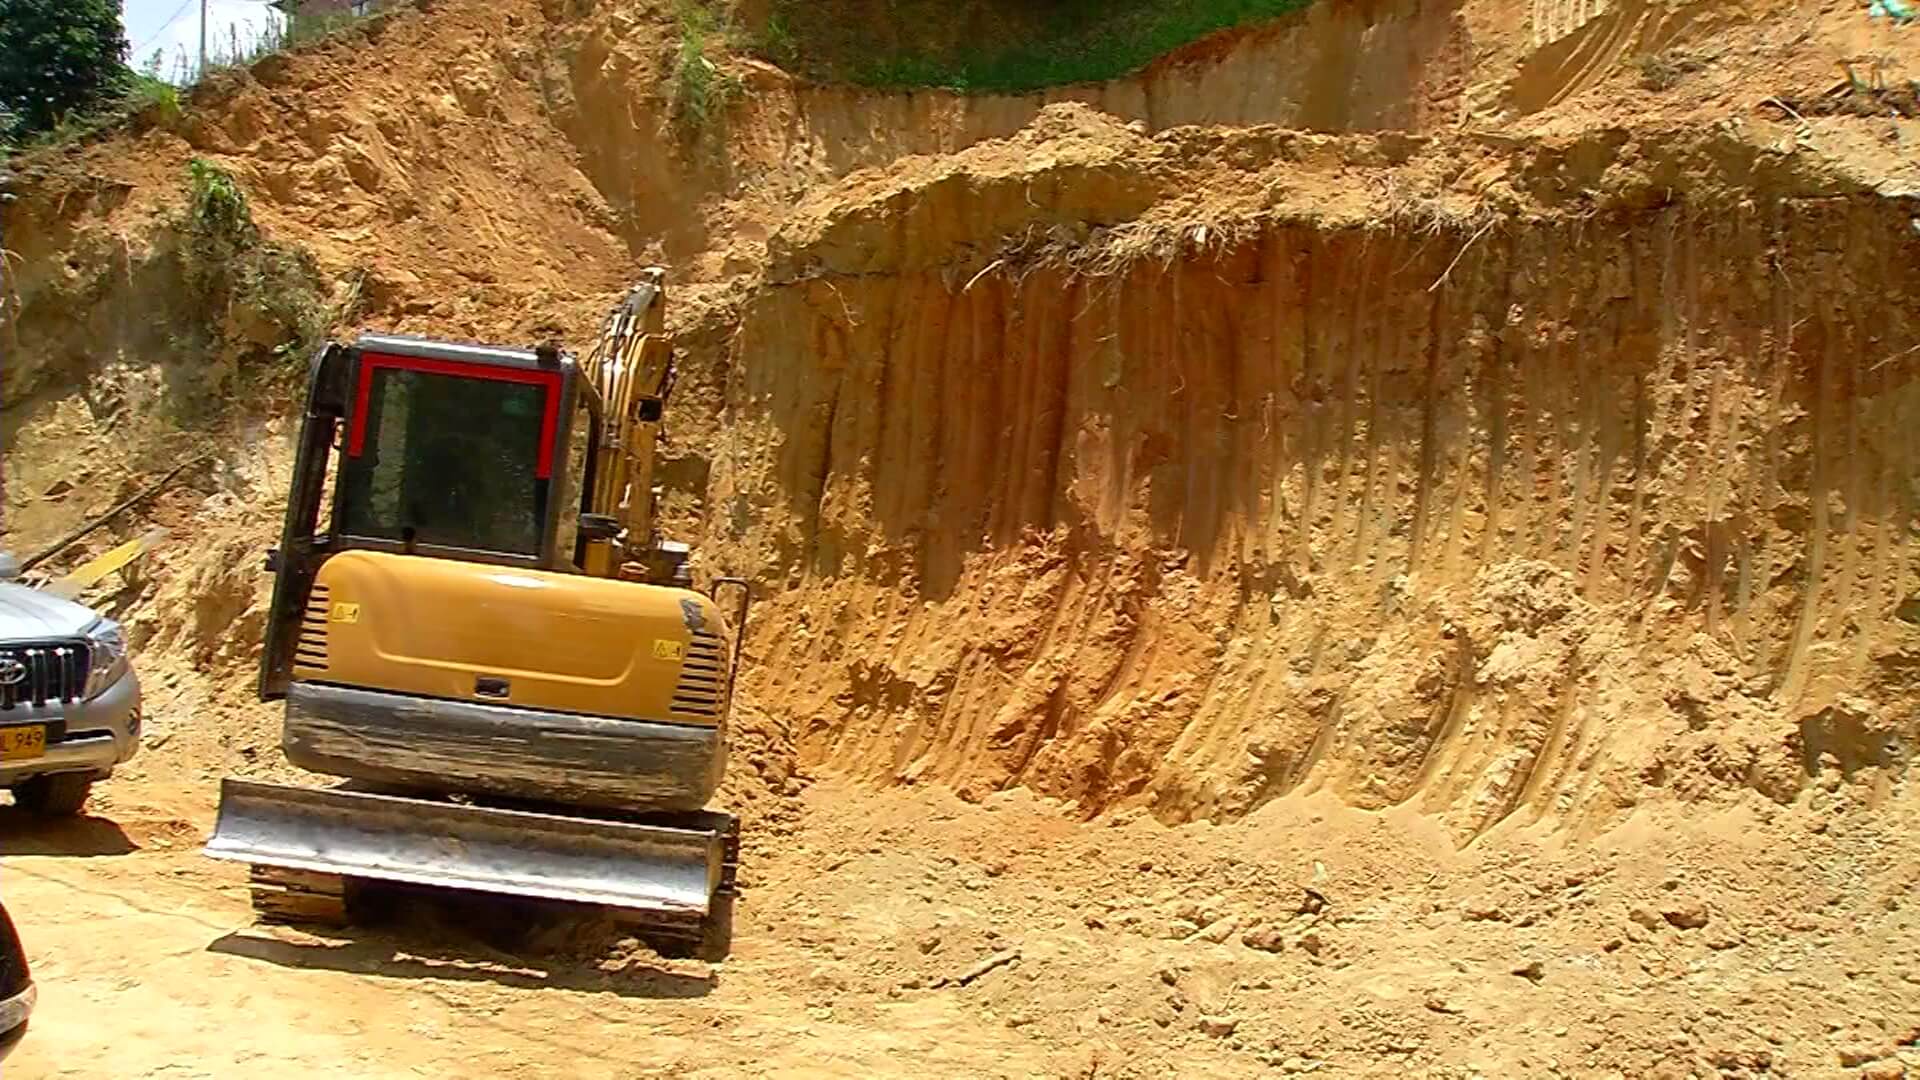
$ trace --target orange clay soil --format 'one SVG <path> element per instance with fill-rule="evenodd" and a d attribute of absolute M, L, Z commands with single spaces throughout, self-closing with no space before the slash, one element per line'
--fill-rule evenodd
<path fill-rule="evenodd" d="M 1920 69 L 1913 36 L 1853 5 L 1324 3 L 1274 26 L 1211 37 L 1117 83 L 1000 99 L 806 85 L 765 64 L 711 52 L 738 95 L 703 129 L 671 122 L 676 33 L 668 4 L 446 0 L 199 90 L 182 120 L 24 159 L 6 223 L 5 542 L 24 555 L 198 452 L 211 460 L 58 566 L 161 523 L 173 533 L 131 581 L 92 599 L 130 623 L 150 692 L 149 750 L 98 793 L 93 819 L 51 828 L 0 808 L 0 883 L 45 983 L 42 1013 L 9 1076 L 226 1076 L 284 1067 L 351 1076 L 937 1075 L 1893 1075 L 1920 1062 L 1920 973 L 1909 962 L 1916 848 L 1906 763 L 1920 731 L 1920 486 L 1920 102 L 1899 95 Z M 696 544 L 699 574 L 749 574 L 759 588 L 725 803 L 749 821 L 735 955 L 718 967 L 664 962 L 594 919 L 411 899 L 345 939 L 251 929 L 241 875 L 197 856 L 224 773 L 286 778 L 273 711 L 248 700 L 286 474 L 294 382 L 268 312 L 198 303 L 176 225 L 193 156 L 230 170 L 268 241 L 310 254 L 316 295 L 363 327 L 517 342 L 555 334 L 580 343 L 637 266 L 666 264 L 681 372 L 663 470 L 669 531 Z"/>

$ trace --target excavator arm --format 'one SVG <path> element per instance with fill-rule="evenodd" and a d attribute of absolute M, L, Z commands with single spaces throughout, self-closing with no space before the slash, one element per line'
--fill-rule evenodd
<path fill-rule="evenodd" d="M 603 411 L 600 437 L 594 449 L 595 463 L 588 511 L 599 519 L 588 535 L 586 570 L 592 575 L 669 583 L 681 575 L 685 560 L 685 547 L 664 542 L 657 534 L 654 517 L 656 447 L 674 378 L 674 366 L 664 324 L 664 270 L 649 268 L 608 317 L 596 346 L 581 364 L 582 375 L 594 389 Z"/>

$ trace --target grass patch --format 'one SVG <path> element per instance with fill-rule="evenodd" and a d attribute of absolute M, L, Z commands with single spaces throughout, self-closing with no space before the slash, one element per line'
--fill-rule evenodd
<path fill-rule="evenodd" d="M 723 118 L 726 109 L 742 90 L 739 79 L 724 70 L 708 56 L 709 45 L 724 34 L 725 26 L 721 17 L 704 4 L 696 2 L 682 3 L 679 12 L 680 36 L 672 78 L 671 115 L 676 128 L 686 135 L 696 135 Z"/>
<path fill-rule="evenodd" d="M 390 16 L 395 8 L 363 15 L 344 13 L 310 16 L 259 29 L 233 23 L 224 37 L 216 35 L 208 43 L 207 63 L 203 69 L 181 48 L 170 58 L 160 49 L 148 55 L 138 69 L 126 69 L 123 92 L 88 109 L 64 115 L 50 128 L 9 142 L 5 135 L 12 127 L 7 113 L 0 109 L 0 158 L 104 135 L 133 121 L 169 128 L 182 117 L 186 95 L 198 84 L 250 66 L 264 58 L 320 41 Z"/>
<path fill-rule="evenodd" d="M 1641 55 L 1636 62 L 1640 75 L 1640 83 L 1644 88 L 1655 91 L 1665 91 L 1677 85 L 1687 76 L 1702 70 L 1707 66 L 1707 59 L 1691 52 L 1677 48 Z"/>
<path fill-rule="evenodd" d="M 179 88 L 149 74 L 141 73 L 134 76 L 125 99 L 125 106 L 133 114 L 147 118 L 157 124 L 168 125 L 178 120 L 182 112 Z"/>
<path fill-rule="evenodd" d="M 165 70 L 165 81 L 186 88 L 230 70 L 247 67 L 269 56 L 325 40 L 383 16 L 378 12 L 362 15 L 340 12 L 299 17 L 261 26 L 229 24 L 226 35 L 215 35 L 209 40 L 205 67 L 201 69 L 184 48 L 177 49 L 171 58 L 158 49 L 149 55 L 144 64 L 145 73 L 158 79 Z"/>
<path fill-rule="evenodd" d="M 1022 93 L 1075 83 L 1104 81 L 1128 75 L 1161 56 L 1216 31 L 1277 18 L 1305 7 L 1310 0 L 1063 0 L 1045 4 L 1019 0 L 865 0 L 865 6 L 816 4 L 806 0 L 774 0 L 769 16 L 746 36 L 754 54 L 812 77 L 899 88 L 934 87 L 969 93 Z"/>
<path fill-rule="evenodd" d="M 258 372 L 262 367 L 294 369 L 346 313 L 333 310 L 320 270 L 306 250 L 265 241 L 256 226 L 245 191 L 233 175 L 213 162 L 195 157 L 187 169 L 187 203 L 174 222 L 174 256 L 187 318 L 180 321 L 170 343 L 178 353 L 207 358 L 207 363 L 180 365 L 188 373 L 171 387 L 177 402 L 187 414 L 214 410 L 237 374 Z"/>

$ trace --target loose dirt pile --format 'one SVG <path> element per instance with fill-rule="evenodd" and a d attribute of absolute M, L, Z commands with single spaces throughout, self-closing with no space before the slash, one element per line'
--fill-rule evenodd
<path fill-rule="evenodd" d="M 617 941 L 473 962 L 469 937 L 422 961 L 403 934 L 338 943 L 223 944 L 186 962 L 206 980 L 277 962 L 275 997 L 308 996 L 306 967 L 336 967 L 337 1006 L 276 1010 L 289 1028 L 393 1012 L 406 976 L 439 981 L 421 1029 L 496 1045 L 529 1076 L 564 1053 L 623 1069 L 897 1072 L 975 1067 L 1005 1075 L 1296 1072 L 1824 1072 L 1911 1055 L 1915 978 L 1881 953 L 1906 927 L 1920 592 L 1911 540 L 1920 510 L 1920 163 L 1898 89 L 1919 70 L 1911 40 L 1851 7 L 1324 3 L 1273 27 L 1209 39 L 1119 83 L 1004 99 L 807 86 L 764 64 L 714 55 L 738 96 L 705 128 L 676 122 L 674 22 L 664 4 L 440 3 L 205 90 L 184 123 L 28 161 L 5 233 L 14 261 L 3 418 L 7 545 L 28 552 L 195 452 L 213 461 L 142 511 L 176 535 L 108 606 L 131 623 L 153 694 L 154 749 L 106 790 L 133 858 L 59 863 L 91 839 L 9 840 L 11 898 L 93 886 L 124 899 L 159 878 L 187 919 L 148 912 L 155 949 L 245 921 L 236 883 L 167 844 L 204 828 L 220 773 L 281 773 L 273 713 L 248 700 L 297 387 L 259 320 L 184 302 L 176 237 L 188 160 L 213 160 L 236 177 L 266 238 L 310 255 L 326 302 L 356 325 L 487 339 L 585 338 L 637 265 L 668 263 L 681 371 L 663 472 L 672 531 L 698 542 L 700 574 L 747 573 L 760 587 L 728 800 L 753 823 L 738 957 L 703 991 L 674 973 L 644 975 Z M 110 989 L 122 957 L 52 929 L 91 1010 L 154 1002 L 159 986 Z M 282 1058 L 315 1065 L 420 1034 L 359 1019 L 352 1040 L 315 1036 Z M 173 1057 L 235 1067 L 267 1044 L 211 1050 L 212 1024 L 173 1012 Z M 476 1058 L 423 1046 L 352 1069 L 481 1072 Z M 87 1075 L 143 1075 L 151 1060 L 126 1047 L 73 1059 Z M 545 1034 L 592 1015 L 616 1026 L 561 1045 Z M 1813 986 L 1832 989 L 1833 1009 L 1797 1008 Z"/>

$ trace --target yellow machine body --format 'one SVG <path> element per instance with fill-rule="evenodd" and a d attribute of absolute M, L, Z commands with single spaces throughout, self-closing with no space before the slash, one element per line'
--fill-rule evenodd
<path fill-rule="evenodd" d="M 340 553 L 322 564 L 302 619 L 293 672 L 295 680 L 425 697 L 572 714 L 710 727 L 721 722 L 728 679 L 729 633 L 713 600 L 694 591 L 562 573 L 358 550 Z"/>
<path fill-rule="evenodd" d="M 281 748 L 292 766 L 352 783 L 324 788 L 226 780 L 209 856 L 251 865 L 255 909 L 276 920 L 344 922 L 349 896 L 368 881 L 432 886 L 604 904 L 704 950 L 723 940 L 740 843 L 734 818 L 704 809 L 724 776 L 733 667 L 750 600 L 744 580 L 718 577 L 711 586 L 738 590 L 727 618 L 710 596 L 691 589 L 690 550 L 657 534 L 653 461 L 674 372 L 663 323 L 663 273 L 650 269 L 609 317 L 598 346 L 580 362 L 551 344 L 525 349 L 363 333 L 353 345 L 329 344 L 314 360 L 289 494 L 261 674 L 262 699 L 286 701 Z"/>

